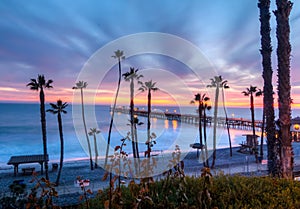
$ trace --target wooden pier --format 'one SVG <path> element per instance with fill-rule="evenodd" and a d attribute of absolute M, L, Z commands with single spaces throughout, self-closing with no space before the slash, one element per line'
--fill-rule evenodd
<path fill-rule="evenodd" d="M 174 120 L 182 122 L 182 123 L 197 124 L 199 123 L 199 119 L 198 115 L 190 114 L 183 114 L 177 113 L 152 111 L 150 117 L 153 118 L 161 119 L 166 120 Z M 252 129 L 252 121 L 250 120 L 245 119 L 241 118 L 228 118 L 227 122 L 228 122 L 229 127 L 235 129 L 243 129 L 248 130 Z M 134 109 L 134 115 L 140 116 L 143 117 L 147 117 L 148 112 L 145 110 Z M 217 125 L 220 127 L 226 127 L 226 118 L 224 117 L 219 117 L 217 121 Z M 128 108 L 120 107 L 114 111 L 125 114 L 129 114 L 130 110 Z M 210 127 L 213 123 L 213 117 L 209 116 L 206 119 L 206 124 Z M 262 121 L 256 119 L 255 124 L 255 128 L 260 130 L 262 125 Z M 204 122 L 203 118 L 201 122 Z"/>

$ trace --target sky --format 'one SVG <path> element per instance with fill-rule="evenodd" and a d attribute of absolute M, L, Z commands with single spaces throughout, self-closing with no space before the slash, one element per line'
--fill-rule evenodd
<path fill-rule="evenodd" d="M 88 0 L 52 0 L 48 1 L 30 0 L 25 1 L 15 0 L 1 0 L 0 5 L 0 102 L 39 102 L 38 93 L 30 90 L 26 85 L 32 77 L 36 79 L 38 74 L 43 74 L 48 79 L 52 79 L 54 88 L 46 91 L 46 102 L 54 102 L 58 99 L 68 102 L 77 101 L 73 96 L 72 88 L 81 77 L 82 73 L 94 56 L 102 49 L 123 38 L 148 33 L 161 33 L 177 37 L 190 43 L 199 49 L 205 58 L 213 67 L 213 71 L 209 70 L 210 75 L 220 75 L 227 80 L 230 88 L 225 91 L 226 104 L 230 106 L 249 106 L 249 98 L 243 96 L 241 92 L 251 85 L 263 88 L 261 57 L 260 53 L 259 12 L 256 1 L 250 0 L 191 0 L 187 1 L 175 0 L 154 0 L 150 1 L 142 0 Z M 129 71 L 129 67 L 136 67 L 144 76 L 143 81 L 153 80 L 161 90 L 153 94 L 153 103 L 169 105 L 178 104 L 184 104 L 188 105 L 194 94 L 199 92 L 206 93 L 213 99 L 213 93 L 205 87 L 210 83 L 210 77 L 206 77 L 205 70 L 197 73 L 200 77 L 195 75 L 195 70 L 181 61 L 163 54 L 151 54 L 147 53 L 127 56 L 125 47 L 124 52 L 126 58 L 122 62 L 122 73 Z M 115 64 L 108 69 L 101 69 L 91 77 L 98 81 L 98 86 L 89 85 L 85 91 L 86 96 L 90 93 L 95 97 L 90 102 L 94 101 L 98 104 L 111 104 L 117 85 L 117 61 L 111 57 L 118 46 L 107 53 L 106 59 Z M 290 17 L 292 54 L 291 59 L 291 76 L 293 107 L 300 107 L 300 77 L 298 73 L 300 66 L 300 26 L 300 3 L 295 1 Z M 276 52 L 277 44 L 275 32 L 276 26 L 275 17 L 272 12 L 271 20 L 273 53 L 272 57 L 274 90 L 276 91 L 277 79 L 277 63 Z M 129 84 L 123 80 L 121 86 L 118 104 L 129 104 Z M 145 104 L 146 94 L 136 92 L 136 104 Z M 184 55 L 186 51 L 175 44 L 169 51 Z M 153 45 L 163 48 L 168 46 L 159 41 Z M 261 105 L 263 98 L 256 98 L 257 105 Z M 275 10 L 275 1 L 272 1 L 271 10 Z M 90 84 L 94 81 L 85 80 Z"/>

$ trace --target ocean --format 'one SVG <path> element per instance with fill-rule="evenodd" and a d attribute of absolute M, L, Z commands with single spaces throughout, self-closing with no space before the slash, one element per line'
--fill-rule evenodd
<path fill-rule="evenodd" d="M 11 156 L 16 155 L 20 155 L 43 154 L 43 149 L 40 119 L 39 104 L 0 103 L 0 167 L 5 166 Z M 160 151 L 173 151 L 177 144 L 184 150 L 190 150 L 190 143 L 199 142 L 199 137 L 197 134 L 197 125 L 182 123 L 178 122 L 152 118 L 151 121 L 152 124 L 151 129 L 157 136 L 153 150 Z M 81 112 L 77 110 L 72 112 L 72 105 L 69 105 L 66 109 L 68 113 L 62 115 L 64 140 L 65 144 L 64 157 L 65 161 L 71 161 L 77 159 L 84 159 L 88 157 L 86 153 L 87 149 L 87 145 L 86 138 L 84 134 L 81 116 Z M 89 118 L 87 118 L 87 128 L 98 128 L 102 132 L 96 135 L 97 141 L 97 147 L 101 156 L 105 155 L 106 144 L 110 119 L 110 106 L 97 105 L 91 108 L 86 107 L 86 116 L 92 110 L 98 127 L 89 127 Z M 48 151 L 50 162 L 58 162 L 60 155 L 60 142 L 56 115 L 46 113 L 47 129 L 47 139 Z M 129 123 L 127 115 L 115 113 L 115 125 L 112 133 L 110 153 L 113 153 L 113 148 L 121 143 L 120 140 L 125 137 L 130 129 Z M 138 128 L 139 151 L 143 153 L 146 149 L 145 140 L 147 133 L 146 127 L 147 121 L 146 117 L 139 117 L 140 122 L 145 123 Z M 250 112 L 249 108 L 227 108 L 228 117 L 243 118 L 250 119 Z M 182 113 L 196 114 L 195 107 L 185 107 L 181 108 L 175 107 L 152 107 L 152 110 Z M 239 130 L 231 129 L 230 132 L 232 142 L 232 146 L 238 146 L 245 138 L 244 134 L 249 134 L 252 130 Z M 224 148 L 229 147 L 227 131 L 223 128 L 218 128 L 218 148 Z M 207 128 L 209 145 L 207 146 L 212 147 L 212 127 Z M 261 120 L 262 112 L 262 108 L 255 108 L 256 120 Z M 123 149 L 128 153 L 131 154 L 131 142 L 127 142 L 127 146 Z M 93 154 L 94 154 L 94 140 L 92 136 L 89 136 Z M 295 110 L 292 115 L 295 117 L 300 115 L 300 110 Z M 220 108 L 220 116 L 225 113 Z M 46 109 L 51 108 L 47 104 Z M 142 109 L 147 107 L 138 107 Z M 212 111 L 208 114 L 212 115 Z"/>

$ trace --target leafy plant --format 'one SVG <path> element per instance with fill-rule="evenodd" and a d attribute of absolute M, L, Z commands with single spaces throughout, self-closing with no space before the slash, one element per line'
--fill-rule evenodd
<path fill-rule="evenodd" d="M 78 182 L 81 189 L 83 193 L 83 194 L 79 196 L 79 200 L 81 201 L 84 200 L 86 207 L 88 209 L 90 208 L 89 203 L 89 195 L 93 194 L 93 193 L 90 189 L 86 189 L 86 185 L 85 184 L 90 182 L 85 179 L 82 178 L 84 177 L 78 176 L 77 178 L 77 182 Z"/>
<path fill-rule="evenodd" d="M 35 186 L 32 188 L 30 193 L 27 198 L 26 209 L 50 208 L 57 209 L 61 207 L 57 206 L 53 203 L 53 199 L 54 197 L 58 197 L 58 193 L 55 189 L 55 183 L 50 182 L 50 181 L 43 177 L 39 179 L 36 173 L 33 173 L 33 177 L 30 183 L 32 183 L 36 182 Z"/>
<path fill-rule="evenodd" d="M 129 173 L 131 173 L 131 169 L 130 165 L 131 161 L 128 159 L 128 155 L 123 149 L 124 146 L 126 146 L 126 140 L 130 140 L 130 132 L 128 132 L 126 137 L 122 138 L 121 141 L 121 145 L 116 146 L 114 152 L 115 150 L 114 155 L 110 156 L 109 155 L 110 161 L 110 165 L 107 164 L 106 168 L 107 172 L 106 172 L 101 180 L 105 181 L 109 175 L 109 200 L 105 202 L 107 203 L 109 208 L 111 208 L 113 204 L 117 204 L 117 205 L 122 203 L 121 196 L 121 184 L 123 184 L 126 182 L 121 181 L 121 175 L 128 177 Z M 118 180 L 118 186 L 115 190 L 114 188 L 116 180 Z M 114 178 L 112 178 L 112 172 L 116 173 L 115 174 Z M 128 170 L 126 170 L 126 167 L 128 167 Z"/>
<path fill-rule="evenodd" d="M 10 185 L 9 186 L 11 193 L 9 196 L 6 196 L 6 195 L 0 198 L 0 208 L 11 209 L 18 208 L 22 208 L 24 205 L 26 201 L 24 198 L 24 196 L 26 193 L 26 184 L 21 181 L 16 180 Z"/>

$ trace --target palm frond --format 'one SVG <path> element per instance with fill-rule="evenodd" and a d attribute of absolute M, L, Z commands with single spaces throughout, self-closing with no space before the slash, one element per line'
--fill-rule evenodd
<path fill-rule="evenodd" d="M 263 90 L 262 92 L 260 88 L 256 93 L 255 96 L 258 97 L 262 95 L 263 95 Z"/>
<path fill-rule="evenodd" d="M 37 80 L 39 85 L 41 86 L 45 86 L 46 83 L 44 75 L 38 75 L 38 79 Z"/>
<path fill-rule="evenodd" d="M 47 112 L 49 112 L 53 114 L 56 114 L 60 111 L 52 109 L 48 109 Z"/>
<path fill-rule="evenodd" d="M 50 103 L 50 106 L 54 109 L 59 109 L 59 106 L 53 103 Z"/>
<path fill-rule="evenodd" d="M 142 92 L 146 91 L 144 90 L 146 89 L 142 87 L 141 86 L 138 90 Z"/>
<path fill-rule="evenodd" d="M 28 87 L 29 86 L 31 90 L 38 90 L 39 86 L 36 79 L 29 79 L 32 81 L 30 82 L 26 85 Z"/>
<path fill-rule="evenodd" d="M 204 97 L 203 101 L 204 100 L 205 101 L 209 101 L 211 99 L 208 97 Z"/>
<path fill-rule="evenodd" d="M 45 88 L 53 88 L 53 86 L 51 86 L 51 83 L 53 83 L 53 79 L 52 81 L 51 79 L 47 81 L 45 85 Z"/>
<path fill-rule="evenodd" d="M 38 85 L 33 85 L 35 86 L 30 86 L 30 89 L 33 90 L 38 90 L 39 89 Z"/>
<path fill-rule="evenodd" d="M 249 91 L 244 91 L 240 93 L 244 94 L 244 96 L 249 96 Z"/>
<path fill-rule="evenodd" d="M 78 81 L 72 89 L 82 89 L 87 87 L 88 83 L 84 81 L 79 81 L 79 83 Z"/>
<path fill-rule="evenodd" d="M 65 101 L 62 105 L 63 108 L 66 108 L 68 105 L 67 101 L 66 103 Z"/>

